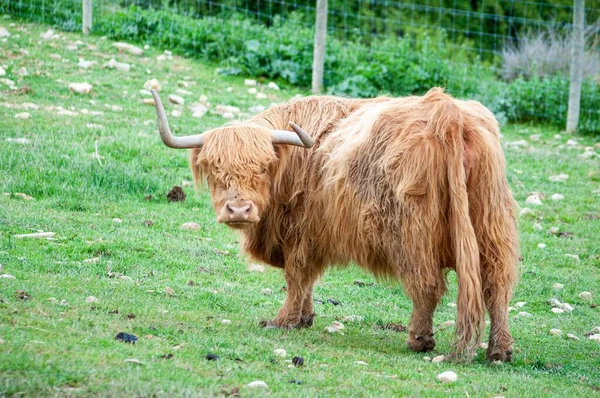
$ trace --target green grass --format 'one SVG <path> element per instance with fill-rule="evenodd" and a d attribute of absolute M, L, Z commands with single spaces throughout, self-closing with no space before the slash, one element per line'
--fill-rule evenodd
<path fill-rule="evenodd" d="M 515 340 L 515 362 L 496 366 L 485 362 L 481 350 L 472 364 L 431 364 L 422 357 L 447 353 L 453 338 L 452 328 L 436 330 L 438 345 L 434 353 L 417 354 L 407 351 L 405 334 L 379 328 L 379 324 L 408 322 L 411 306 L 398 285 L 382 283 L 354 267 L 330 271 L 316 287 L 315 299 L 340 301 L 342 305 L 316 304 L 317 318 L 312 329 L 283 331 L 261 329 L 257 322 L 273 317 L 284 297 L 282 274 L 269 268 L 263 273 L 249 271 L 232 232 L 217 224 L 206 193 L 185 187 L 188 198 L 184 203 L 167 203 L 166 192 L 190 177 L 185 151 L 170 150 L 159 142 L 153 108 L 142 104 L 140 90 L 147 79 L 157 77 L 163 85 L 163 98 L 177 89 L 179 80 L 191 81 L 189 104 L 205 93 L 212 104 L 238 105 L 244 113 L 252 104 L 283 101 L 302 91 L 284 87 L 279 93 L 265 90 L 272 98 L 258 101 L 248 94 L 242 78 L 220 78 L 215 68 L 177 57 L 160 63 L 155 60 L 162 50 L 151 48 L 141 57 L 119 54 L 109 41 L 60 33 L 60 40 L 41 40 L 39 35 L 49 27 L 0 20 L 14 35 L 0 45 L 0 62 L 21 90 L 14 92 L 0 84 L 0 105 L 32 102 L 40 106 L 28 121 L 13 118 L 20 110 L 0 106 L 0 273 L 12 274 L 17 279 L 0 279 L 0 396 L 210 396 L 240 391 L 241 395 L 312 396 L 587 396 L 600 394 L 600 343 L 588 340 L 584 335 L 600 324 L 600 310 L 578 298 L 580 291 L 591 291 L 600 305 L 600 197 L 593 192 L 600 187 L 599 158 L 581 159 L 582 146 L 593 145 L 592 137 L 577 137 L 579 148 L 565 148 L 569 136 L 553 137 L 558 131 L 542 127 L 515 125 L 504 128 L 505 142 L 529 139 L 530 149 L 506 148 L 509 181 L 520 205 L 535 210 L 520 220 L 522 252 L 521 278 L 512 303 L 525 300 L 529 319 L 511 314 L 511 327 Z M 187 107 L 182 118 L 171 118 L 176 133 L 194 133 L 226 122 L 216 114 L 193 120 Z M 451 276 L 449 293 L 436 313 L 435 326 L 455 318 L 455 309 L 447 306 L 456 296 L 455 280 Z M 328 334 L 322 330 L 333 321 L 352 314 L 365 317 L 362 322 L 345 324 L 344 334 Z M 104 111 L 104 115 L 59 116 L 47 106 Z M 86 80 L 94 86 L 91 96 L 69 94 L 67 83 Z M 572 314 L 554 315 L 548 302 L 552 296 L 576 307 Z M 39 231 L 57 232 L 55 240 L 14 239 L 12 235 Z M 134 66 L 129 73 L 101 68 L 111 57 Z M 436 374 L 453 369 L 460 379 L 450 386 L 436 382 Z M 547 195 L 542 206 L 526 206 L 525 198 L 534 190 Z M 117 342 L 114 336 L 122 330 L 140 337 L 136 345 Z M 268 391 L 249 390 L 245 385 L 256 379 L 267 382 Z M 78 57 L 100 61 L 91 70 L 77 68 Z M 566 183 L 551 183 L 547 177 L 563 172 L 570 176 Z M 201 224 L 199 231 L 184 231 L 179 226 L 189 220 Z M 566 238 L 547 233 L 554 226 L 574 235 Z M 292 356 L 303 356 L 305 367 L 289 367 Z M 287 349 L 287 359 L 275 359 L 273 349 Z M 1 193 L 25 193 L 35 198 L 29 201 Z M 25 145 L 5 140 L 22 136 L 32 142 Z M 553 202 L 548 197 L 556 192 L 566 195 L 563 201 Z M 76 52 L 65 48 L 79 39 L 84 42 Z M 20 78 L 15 72 L 24 65 L 31 75 Z M 561 328 L 564 337 L 551 337 L 550 328 Z M 32 297 L 21 301 L 14 292 L 24 290 Z M 220 361 L 206 361 L 206 353 L 219 354 Z M 128 276 L 131 280 L 108 276 L 108 271 Z M 106 109 L 105 104 L 122 106 L 122 112 Z M 94 158 L 96 140 L 103 165 Z M 566 333 L 576 334 L 581 341 L 567 340 Z M 564 283 L 563 291 L 552 289 L 555 282 Z M 359 287 L 353 283 L 358 280 L 375 284 Z M 102 124 L 102 130 L 87 127 L 88 123 Z M 97 296 L 98 302 L 86 303 L 87 296 Z M 540 141 L 530 141 L 531 134 L 540 134 Z M 143 365 L 123 361 L 136 357 Z M 274 292 L 270 297 L 261 292 L 267 287 Z M 65 61 L 53 59 L 49 54 L 59 54 Z M 577 253 L 580 261 L 563 256 Z M 538 231 L 532 225 L 538 221 L 544 228 Z M 84 261 L 99 256 L 98 262 Z"/>

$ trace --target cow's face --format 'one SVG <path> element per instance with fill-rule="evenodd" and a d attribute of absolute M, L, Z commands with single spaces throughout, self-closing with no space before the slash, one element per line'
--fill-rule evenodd
<path fill-rule="evenodd" d="M 257 126 L 248 126 L 234 125 L 213 130 L 206 133 L 204 145 L 192 151 L 191 162 L 196 177 L 205 176 L 210 193 L 212 203 L 217 215 L 217 221 L 235 229 L 242 229 L 259 221 L 270 200 L 270 192 L 271 182 L 276 173 L 278 162 L 278 156 L 273 144 L 270 130 Z"/>
<path fill-rule="evenodd" d="M 159 133 L 164 144 L 175 149 L 193 148 L 191 155 L 191 164 L 196 182 L 205 175 L 210 191 L 212 204 L 217 214 L 217 221 L 234 228 L 241 229 L 259 221 L 261 216 L 269 204 L 271 183 L 277 176 L 278 170 L 283 170 L 277 152 L 290 145 L 310 149 L 314 144 L 313 137 L 292 121 L 288 122 L 293 131 L 266 128 L 273 123 L 268 120 L 279 118 L 262 117 L 263 124 L 250 121 L 245 123 L 214 129 L 201 134 L 182 137 L 174 136 L 169 126 L 165 110 L 157 92 L 152 90 L 153 97 L 156 105 Z"/>

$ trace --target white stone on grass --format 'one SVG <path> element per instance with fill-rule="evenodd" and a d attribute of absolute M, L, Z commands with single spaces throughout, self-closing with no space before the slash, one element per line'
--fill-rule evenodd
<path fill-rule="evenodd" d="M 556 314 L 561 314 L 565 312 L 563 309 L 559 308 L 555 308 L 557 307 L 553 308 L 552 307 L 551 311 Z"/>
<path fill-rule="evenodd" d="M 264 272 L 265 270 L 264 266 L 260 264 L 254 263 L 252 263 L 248 265 L 248 270 L 254 272 Z"/>
<path fill-rule="evenodd" d="M 40 37 L 45 40 L 49 40 L 53 38 L 55 34 L 53 30 L 51 29 L 49 29 L 45 32 L 40 34 Z"/>
<path fill-rule="evenodd" d="M 562 331 L 559 329 L 550 329 L 549 333 L 554 336 L 558 336 L 562 335 Z"/>
<path fill-rule="evenodd" d="M 174 104 L 179 105 L 183 105 L 185 102 L 184 98 L 181 97 L 181 96 L 174 94 L 170 94 L 168 97 L 168 101 Z"/>
<path fill-rule="evenodd" d="M 176 93 L 182 95 L 192 95 L 193 93 L 189 91 L 184 89 L 178 88 L 177 90 L 176 88 Z"/>
<path fill-rule="evenodd" d="M 368 363 L 364 361 L 360 360 L 356 361 L 355 360 L 355 364 L 362 365 L 366 365 L 364 366 L 368 365 Z"/>
<path fill-rule="evenodd" d="M 564 195 L 556 193 L 551 196 L 551 199 L 554 201 L 559 201 L 564 199 Z"/>
<path fill-rule="evenodd" d="M 118 224 L 122 223 L 122 219 L 118 218 L 117 219 L 116 217 L 112 219 L 113 224 L 114 223 L 118 223 Z"/>
<path fill-rule="evenodd" d="M 0 277 L 0 279 L 16 279 L 13 275 L 7 274 L 1 274 Z"/>
<path fill-rule="evenodd" d="M 525 312 L 523 311 L 518 313 L 518 316 L 523 317 L 530 317 L 533 315 L 527 312 Z"/>
<path fill-rule="evenodd" d="M 256 94 L 256 99 L 260 100 L 262 99 L 266 99 L 267 97 L 267 95 L 261 92 L 260 92 Z"/>
<path fill-rule="evenodd" d="M 567 338 L 571 340 L 579 341 L 579 339 L 576 335 L 572 334 L 567 334 Z"/>
<path fill-rule="evenodd" d="M 129 358 L 124 360 L 124 362 L 128 363 L 132 363 L 140 365 L 143 365 L 143 362 L 135 358 Z"/>
<path fill-rule="evenodd" d="M 181 229 L 186 230 L 198 230 L 200 229 L 200 225 L 198 223 L 194 222 L 184 222 L 180 227 Z"/>
<path fill-rule="evenodd" d="M 6 71 L 1 65 L 0 67 L 0 76 L 2 76 L 6 75 Z"/>
<path fill-rule="evenodd" d="M 444 355 L 440 355 L 432 358 L 432 363 L 440 363 L 444 361 L 445 360 L 445 356 Z"/>
<path fill-rule="evenodd" d="M 533 213 L 533 210 L 531 208 L 525 207 L 519 211 L 519 215 L 522 216 Z"/>
<path fill-rule="evenodd" d="M 97 63 L 97 61 L 87 61 L 83 58 L 80 58 L 79 61 L 78 66 L 83 69 L 88 69 L 92 67 L 93 65 Z"/>
<path fill-rule="evenodd" d="M 554 283 L 552 287 L 556 290 L 562 290 L 564 287 L 564 285 L 560 283 Z"/>
<path fill-rule="evenodd" d="M 329 333 L 336 333 L 341 332 L 342 329 L 344 329 L 344 325 L 341 322 L 335 321 L 331 323 L 332 324 L 328 326 L 324 329 Z"/>
<path fill-rule="evenodd" d="M 257 380 L 250 382 L 247 386 L 248 388 L 255 389 L 264 388 L 264 389 L 268 388 L 268 386 L 264 381 L 258 380 Z"/>
<path fill-rule="evenodd" d="M 120 42 L 115 42 L 117 43 L 113 43 L 113 46 L 117 48 L 120 51 L 124 51 L 134 55 L 139 55 L 143 54 L 144 50 L 138 47 L 128 43 Z"/>
<path fill-rule="evenodd" d="M 600 342 L 600 334 L 595 334 L 588 336 L 588 338 L 589 340 L 598 341 Z"/>
<path fill-rule="evenodd" d="M 276 91 L 279 91 L 280 89 L 278 85 L 274 82 L 269 82 L 267 87 Z"/>
<path fill-rule="evenodd" d="M 15 118 L 17 119 L 26 120 L 31 118 L 31 114 L 27 112 L 22 112 L 14 115 Z"/>
<path fill-rule="evenodd" d="M 517 140 L 519 141 L 515 141 L 506 143 L 506 146 L 509 147 L 526 147 L 529 145 L 527 141 L 525 140 Z"/>
<path fill-rule="evenodd" d="M 86 298 L 86 302 L 89 303 L 93 303 L 98 301 L 98 298 L 94 296 L 89 296 Z"/>
<path fill-rule="evenodd" d="M 526 203 L 537 206 L 542 205 L 542 203 L 540 195 L 537 193 L 531 193 L 526 199 Z"/>
<path fill-rule="evenodd" d="M 572 312 L 574 309 L 570 304 L 566 303 L 561 303 L 560 308 L 566 312 Z"/>
<path fill-rule="evenodd" d="M 257 94 L 257 89 L 254 87 L 248 89 L 248 93 L 253 95 L 256 94 Z"/>
<path fill-rule="evenodd" d="M 542 225 L 538 223 L 534 223 L 533 225 L 532 223 L 532 227 L 534 230 L 538 230 L 538 231 L 543 229 Z"/>
<path fill-rule="evenodd" d="M 579 293 L 579 297 L 583 300 L 587 300 L 585 301 L 591 300 L 592 296 L 592 293 L 587 291 L 586 291 Z"/>
<path fill-rule="evenodd" d="M 568 253 L 563 255 L 566 257 L 571 258 L 577 261 L 581 261 L 580 260 L 579 256 L 575 254 L 570 254 Z"/>
<path fill-rule="evenodd" d="M 565 182 L 569 177 L 569 175 L 562 173 L 561 173 L 557 175 L 550 176 L 549 179 L 552 182 Z"/>
<path fill-rule="evenodd" d="M 11 36 L 10 32 L 4 27 L 0 26 L 0 38 L 7 38 Z"/>
<path fill-rule="evenodd" d="M 275 349 L 274 351 L 274 355 L 280 357 L 286 357 L 287 353 L 285 349 Z"/>
<path fill-rule="evenodd" d="M 345 322 L 351 322 L 349 323 L 356 322 L 361 322 L 365 319 L 364 318 L 363 316 L 355 315 L 347 315 L 349 316 L 345 316 L 342 320 Z"/>
<path fill-rule="evenodd" d="M 232 323 L 232 321 L 228 319 L 223 319 L 222 321 L 221 319 L 221 324 L 228 325 Z"/>
<path fill-rule="evenodd" d="M 173 110 L 171 113 L 172 116 L 175 117 L 181 117 L 182 113 L 180 110 Z"/>
<path fill-rule="evenodd" d="M 265 295 L 269 296 L 273 294 L 273 293 L 272 289 L 268 288 L 266 288 L 261 291 L 261 292 L 264 296 Z"/>
<path fill-rule="evenodd" d="M 446 371 L 437 375 L 436 378 L 439 381 L 445 383 L 449 383 L 456 382 L 458 378 L 457 374 L 455 372 L 451 371 Z"/>
<path fill-rule="evenodd" d="M 158 92 L 160 92 L 162 88 L 161 84 L 160 83 L 156 78 L 152 78 L 144 83 L 143 87 L 144 89 L 149 91 L 149 90 L 153 89 Z"/>
<path fill-rule="evenodd" d="M 93 87 L 92 85 L 86 82 L 82 82 L 84 83 L 70 83 L 68 86 L 69 90 L 72 92 L 80 94 L 88 94 L 92 91 Z"/>
<path fill-rule="evenodd" d="M 547 247 L 547 245 L 543 243 L 539 243 L 537 246 L 538 248 L 543 249 Z"/>
<path fill-rule="evenodd" d="M 245 79 L 244 82 L 245 85 L 248 86 L 256 86 L 257 84 L 256 80 L 250 79 Z"/>

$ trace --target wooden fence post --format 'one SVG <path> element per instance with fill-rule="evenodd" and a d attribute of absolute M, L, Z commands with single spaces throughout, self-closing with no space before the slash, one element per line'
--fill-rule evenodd
<path fill-rule="evenodd" d="M 316 19 L 314 45 L 314 51 L 312 75 L 312 91 L 315 95 L 321 93 L 323 89 L 323 84 L 324 66 L 326 46 L 327 24 L 328 0 L 317 0 L 316 13 Z"/>
<path fill-rule="evenodd" d="M 573 134 L 577 128 L 579 119 L 581 94 L 584 45 L 584 27 L 585 21 L 584 16 L 585 0 L 574 0 L 573 11 L 572 53 L 570 72 L 570 86 L 568 110 L 566 131 Z"/>
<path fill-rule="evenodd" d="M 83 7 L 82 26 L 82 30 L 84 35 L 88 35 L 91 32 L 92 28 L 92 0 L 83 0 Z"/>

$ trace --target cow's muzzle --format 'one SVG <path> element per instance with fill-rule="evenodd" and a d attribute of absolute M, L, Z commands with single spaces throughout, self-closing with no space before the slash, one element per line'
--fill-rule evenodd
<path fill-rule="evenodd" d="M 259 219 L 257 208 L 252 201 L 236 199 L 234 200 L 228 200 L 224 205 L 219 213 L 217 220 L 220 223 L 224 223 L 230 227 L 238 229 L 259 221 Z"/>

